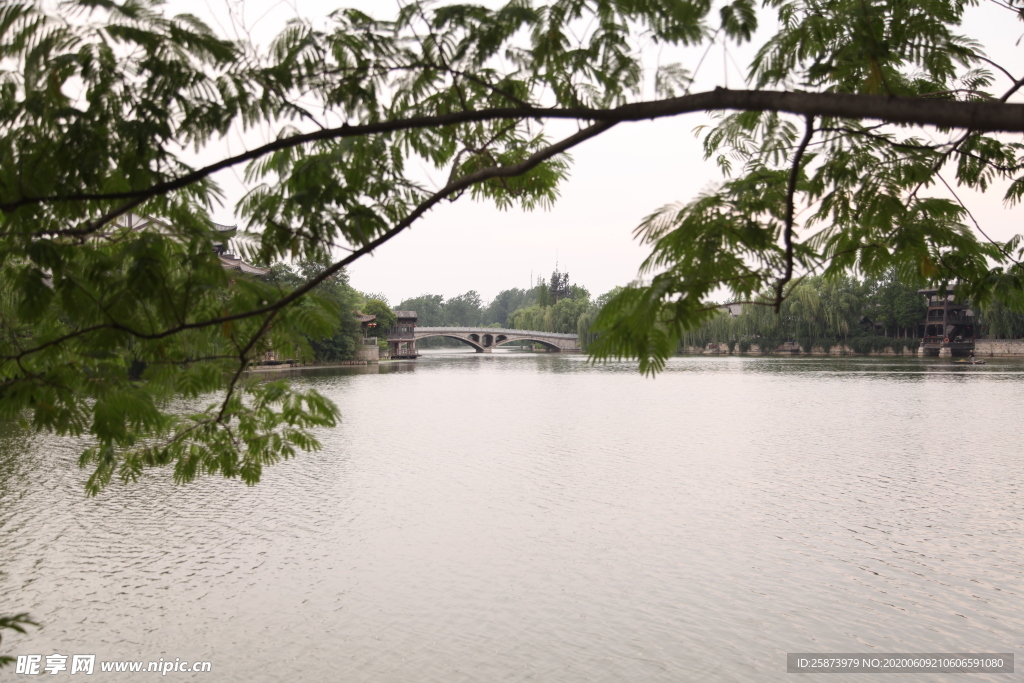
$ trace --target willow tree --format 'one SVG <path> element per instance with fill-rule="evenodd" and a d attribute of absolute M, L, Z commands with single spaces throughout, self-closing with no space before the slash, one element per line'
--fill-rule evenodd
<path fill-rule="evenodd" d="M 683 333 L 714 314 L 707 298 L 724 288 L 735 301 L 769 290 L 767 305 L 777 310 L 803 276 L 898 272 L 902 282 L 957 283 L 974 300 L 1020 301 L 1019 241 L 996 243 L 971 228 L 967 211 L 942 189 L 948 183 L 984 190 L 999 178 L 1010 179 L 1008 202 L 1024 194 L 1018 134 L 1024 130 L 1024 106 L 1011 100 L 1024 81 L 1010 68 L 992 63 L 977 40 L 960 34 L 965 1 L 943 0 L 726 1 L 694 0 L 513 0 L 497 9 L 468 4 L 402 3 L 388 19 L 341 8 L 322 26 L 296 19 L 267 47 L 221 37 L 192 16 L 170 16 L 149 0 L 74 0 L 58 4 L 9 1 L 0 10 L 0 417 L 58 433 L 92 435 L 81 462 L 93 468 L 91 492 L 114 478 L 135 479 L 147 466 L 172 466 L 179 482 L 209 472 L 256 482 L 265 464 L 318 445 L 312 430 L 337 420 L 336 408 L 316 392 L 297 392 L 284 383 L 247 384 L 244 369 L 266 349 L 285 350 L 330 324 L 338 310 L 302 301 L 327 279 L 399 234 L 441 202 L 465 196 L 523 210 L 551 205 L 568 174 L 570 149 L 624 123 L 712 111 L 719 118 L 704 134 L 705 151 L 728 175 L 725 182 L 687 202 L 656 211 L 637 231 L 652 250 L 641 284 L 623 290 L 601 310 L 595 356 L 637 356 L 646 371 L 660 369 Z M 216 236 L 208 212 L 222 197 L 214 174 L 229 169 L 242 171 L 248 190 L 234 210 L 250 240 L 247 255 L 261 261 L 330 262 L 315 276 L 291 290 L 225 273 L 211 250 Z M 763 20 L 779 24 L 749 65 L 749 89 L 694 91 L 696 63 L 649 66 L 663 47 L 747 43 Z M 251 131 L 271 141 L 228 156 L 221 138 Z M 989 10 L 1004 22 L 1020 20 L 1020 0 L 1005 0 Z M 577 132 L 555 140 L 546 124 L 557 119 L 579 122 Z M 170 410 L 182 394 L 196 407 L 189 414 Z M 138 216 L 160 217 L 160 229 L 139 229 Z M 439 187 L 424 182 L 423 166 L 446 181 Z"/>

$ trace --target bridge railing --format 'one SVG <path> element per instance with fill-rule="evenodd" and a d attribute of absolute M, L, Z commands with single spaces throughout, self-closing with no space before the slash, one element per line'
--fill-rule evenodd
<path fill-rule="evenodd" d="M 430 327 L 424 326 L 415 328 L 416 334 L 425 333 L 487 334 L 496 335 L 502 334 L 507 335 L 539 336 L 543 337 L 567 339 L 578 339 L 578 335 L 574 334 L 548 332 L 533 330 L 524 330 L 501 328 L 475 327 Z"/>

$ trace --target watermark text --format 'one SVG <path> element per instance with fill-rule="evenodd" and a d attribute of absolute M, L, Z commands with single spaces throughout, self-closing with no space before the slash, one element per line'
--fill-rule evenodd
<path fill-rule="evenodd" d="M 105 673 L 159 673 L 163 675 L 174 673 L 212 672 L 212 664 L 208 661 L 182 661 L 180 657 L 172 660 L 161 658 L 156 661 L 97 660 L 97 656 L 93 654 L 80 654 L 66 655 L 56 653 L 48 655 L 18 655 L 16 659 L 15 674 L 26 675 L 57 675 L 63 673 L 70 675 L 80 674 L 91 675 L 97 671 Z"/>

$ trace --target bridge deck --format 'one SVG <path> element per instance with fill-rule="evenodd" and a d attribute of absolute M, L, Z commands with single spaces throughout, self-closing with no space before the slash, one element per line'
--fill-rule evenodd
<path fill-rule="evenodd" d="M 516 330 L 504 328 L 482 327 L 409 327 L 401 327 L 395 335 L 389 334 L 388 341 L 393 345 L 392 356 L 404 349 L 411 353 L 416 353 L 415 341 L 434 336 L 442 336 L 459 339 L 474 347 L 478 352 L 489 353 L 496 347 L 519 342 L 533 342 L 541 344 L 550 351 L 580 351 L 578 335 L 572 334 L 546 332 L 534 330 Z"/>
<path fill-rule="evenodd" d="M 499 328 L 483 327 L 418 327 L 415 328 L 415 334 L 429 334 L 446 333 L 467 334 L 471 333 L 482 334 L 498 334 L 522 336 L 537 336 L 546 338 L 569 339 L 579 339 L 577 334 L 556 333 L 533 330 L 526 330 Z"/>

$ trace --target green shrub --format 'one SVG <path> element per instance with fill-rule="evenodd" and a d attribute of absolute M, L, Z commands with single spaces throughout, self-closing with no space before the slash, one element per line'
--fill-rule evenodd
<path fill-rule="evenodd" d="M 864 337 L 850 338 L 845 344 L 857 354 L 868 354 L 873 348 L 873 344 L 870 338 Z"/>
<path fill-rule="evenodd" d="M 762 336 L 758 341 L 761 354 L 766 355 L 775 350 L 782 342 L 782 340 L 774 337 Z"/>
<path fill-rule="evenodd" d="M 895 354 L 915 353 L 920 343 L 919 339 L 896 338 L 880 336 L 851 337 L 846 343 L 856 354 L 867 354 L 873 352 L 884 352 L 886 348 L 891 348 Z"/>

